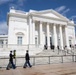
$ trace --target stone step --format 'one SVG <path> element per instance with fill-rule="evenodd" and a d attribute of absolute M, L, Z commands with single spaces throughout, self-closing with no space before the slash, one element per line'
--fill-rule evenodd
<path fill-rule="evenodd" d="M 75 54 L 74 52 L 69 51 L 71 52 L 69 52 L 62 50 L 53 50 L 49 49 L 51 50 L 44 50 L 39 53 L 35 54 L 38 55 L 42 56 L 49 55 L 73 55 L 73 53 L 74 53 L 75 55 L 76 52 L 75 50 Z"/>
<path fill-rule="evenodd" d="M 56 55 L 58 54 L 54 51 L 53 53 L 53 50 L 45 50 L 41 51 L 42 52 L 35 54 L 39 56 L 39 55 L 42 56 L 52 55 Z"/>

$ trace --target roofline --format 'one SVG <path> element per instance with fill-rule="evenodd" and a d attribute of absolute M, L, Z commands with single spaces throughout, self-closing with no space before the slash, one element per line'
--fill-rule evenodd
<path fill-rule="evenodd" d="M 7 37 L 8 39 L 8 35 L 0 35 L 0 37 Z"/>
<path fill-rule="evenodd" d="M 32 14 L 40 14 L 45 13 L 50 11 L 56 14 L 56 15 L 61 17 L 62 18 L 66 19 L 68 21 L 70 20 L 56 11 L 52 9 L 46 9 L 48 10 L 44 10 L 33 12 L 29 12 Z"/>
<path fill-rule="evenodd" d="M 18 13 L 12 12 L 7 13 L 7 25 L 10 25 L 8 24 L 9 22 L 9 18 L 10 16 L 14 16 L 18 17 L 27 18 L 29 16 L 34 15 L 32 16 L 37 16 L 49 19 L 59 20 L 62 21 L 67 22 L 67 25 L 69 21 L 70 23 L 70 20 L 59 13 L 52 9 L 46 9 L 48 10 L 43 10 L 39 11 L 31 12 L 30 11 L 26 13 L 27 12 L 21 13 L 22 12 Z M 49 12 L 50 11 L 56 14 L 56 15 L 62 17 L 60 18 L 64 18 L 62 19 L 57 18 L 46 16 L 40 15 L 41 12 L 41 14 L 44 13 Z M 76 27 L 76 24 L 69 23 L 72 25 L 75 25 Z M 15 9 L 15 11 L 16 11 L 16 10 Z"/>

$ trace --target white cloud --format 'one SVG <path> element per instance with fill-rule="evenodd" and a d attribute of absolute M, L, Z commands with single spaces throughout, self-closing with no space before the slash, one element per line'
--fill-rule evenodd
<path fill-rule="evenodd" d="M 18 0 L 14 3 L 12 3 L 11 2 L 10 7 L 13 6 L 15 7 L 13 8 L 20 10 L 24 10 L 23 7 L 23 6 L 25 2 L 26 1 L 28 0 Z M 14 2 L 15 0 L 12 1 Z"/>
<path fill-rule="evenodd" d="M 67 6 L 59 6 L 61 7 L 57 7 L 55 10 L 58 12 L 62 12 L 66 7 Z"/>
<path fill-rule="evenodd" d="M 67 6 L 61 6 L 59 7 L 58 7 L 54 10 L 56 11 L 65 16 L 66 16 L 66 14 L 71 10 L 68 8 L 65 7 Z"/>
<path fill-rule="evenodd" d="M 1 21 L 3 22 L 0 22 L 0 34 L 7 34 L 8 30 L 6 29 L 8 29 L 7 24 L 5 21 Z"/>
<path fill-rule="evenodd" d="M 19 6 L 23 6 L 25 0 L 18 0 L 17 3 Z"/>
<path fill-rule="evenodd" d="M 62 14 L 62 15 L 66 15 L 66 13 L 70 11 L 69 7 L 68 9 L 64 10 Z"/>
<path fill-rule="evenodd" d="M 70 19 L 75 19 L 76 17 L 76 15 L 72 16 L 71 15 Z"/>

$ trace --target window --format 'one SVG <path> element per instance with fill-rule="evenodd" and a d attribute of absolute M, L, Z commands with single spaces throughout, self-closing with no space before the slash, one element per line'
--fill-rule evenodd
<path fill-rule="evenodd" d="M 22 45 L 22 37 L 20 36 L 18 36 L 17 40 L 17 44 L 20 45 Z"/>

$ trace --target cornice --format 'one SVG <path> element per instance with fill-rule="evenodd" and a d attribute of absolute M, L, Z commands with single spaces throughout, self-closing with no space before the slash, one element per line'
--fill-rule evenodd
<path fill-rule="evenodd" d="M 68 23 L 69 26 L 76 26 L 76 24 L 72 24 Z"/>
<path fill-rule="evenodd" d="M 0 38 L 4 37 L 5 38 L 9 37 L 7 36 L 9 35 L 0 35 Z"/>
<path fill-rule="evenodd" d="M 25 14 L 13 13 L 8 13 L 8 16 L 14 16 L 23 18 L 27 18 L 27 15 Z"/>

